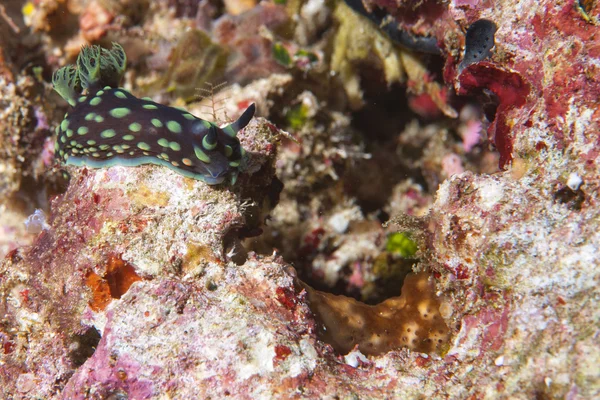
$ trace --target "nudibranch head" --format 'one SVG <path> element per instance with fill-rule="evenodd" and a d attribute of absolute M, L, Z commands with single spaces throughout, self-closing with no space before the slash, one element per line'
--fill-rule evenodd
<path fill-rule="evenodd" d="M 255 110 L 253 103 L 237 121 L 223 128 L 194 116 L 187 111 L 158 104 L 148 98 L 139 99 L 118 86 L 125 69 L 126 57 L 121 46 L 114 44 L 110 51 L 95 46 L 83 48 L 77 61 L 77 69 L 72 66 L 63 67 L 53 75 L 54 88 L 73 108 L 56 129 L 57 139 L 55 149 L 58 158 L 67 165 L 86 166 L 97 168 L 119 165 L 136 166 L 143 164 L 153 164 L 165 166 L 185 176 L 204 181 L 209 184 L 219 184 L 229 177 L 230 183 L 235 183 L 244 152 L 236 135 L 253 117 Z"/>
<path fill-rule="evenodd" d="M 491 50 L 495 44 L 495 34 L 498 28 L 496 24 L 492 21 L 484 19 L 481 19 L 476 21 L 468 27 L 465 39 L 465 49 L 463 59 L 459 65 L 459 72 L 460 72 L 470 65 L 484 60 L 491 55 Z"/>

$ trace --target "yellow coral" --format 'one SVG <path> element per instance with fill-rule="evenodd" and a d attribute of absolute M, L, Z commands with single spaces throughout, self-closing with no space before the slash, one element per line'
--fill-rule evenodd
<path fill-rule="evenodd" d="M 31 2 L 27 2 L 22 8 L 22 13 L 24 17 L 28 17 L 35 11 L 35 7 L 33 3 Z"/>

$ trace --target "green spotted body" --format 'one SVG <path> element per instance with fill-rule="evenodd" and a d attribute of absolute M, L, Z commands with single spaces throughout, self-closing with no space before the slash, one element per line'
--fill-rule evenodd
<path fill-rule="evenodd" d="M 53 78 L 55 89 L 73 108 L 57 128 L 56 156 L 67 165 L 86 166 L 97 168 L 119 165 L 130 166 L 153 164 L 165 166 L 185 176 L 201 180 L 209 184 L 218 184 L 229 178 L 231 182 L 235 182 L 244 152 L 236 136 L 237 132 L 248 124 L 256 111 L 253 103 L 237 121 L 223 128 L 194 116 L 183 110 L 158 104 L 147 98 L 140 99 L 117 87 L 125 65 L 125 55 L 120 46 L 114 44 L 111 51 L 100 49 L 96 46 L 83 50 L 77 63 L 79 69 L 75 70 L 70 66 L 58 71 Z"/>

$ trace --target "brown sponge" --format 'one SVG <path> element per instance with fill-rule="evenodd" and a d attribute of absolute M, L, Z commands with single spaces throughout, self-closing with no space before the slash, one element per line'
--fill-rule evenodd
<path fill-rule="evenodd" d="M 368 355 L 378 355 L 403 347 L 423 353 L 441 352 L 448 340 L 449 330 L 440 314 L 441 301 L 435 294 L 435 289 L 428 273 L 408 274 L 405 279 L 400 296 L 388 299 L 376 305 L 368 305 L 348 297 L 335 295 L 315 290 L 305 285 L 312 310 L 320 327 L 320 338 L 333 346 L 336 351 L 345 354 L 352 350 L 356 344 L 361 352 Z"/>

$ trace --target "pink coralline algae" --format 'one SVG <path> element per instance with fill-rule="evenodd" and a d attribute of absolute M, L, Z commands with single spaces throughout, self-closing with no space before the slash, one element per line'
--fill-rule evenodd
<path fill-rule="evenodd" d="M 496 46 L 489 61 L 475 63 L 464 70 L 454 79 L 460 93 L 471 92 L 477 88 L 492 91 L 498 99 L 496 117 L 487 132 L 499 150 L 501 167 L 506 167 L 517 153 L 525 151 L 514 147 L 519 135 L 530 136 L 539 129 L 548 132 L 550 141 L 560 149 L 567 147 L 575 138 L 571 119 L 578 113 L 592 120 L 598 120 L 597 96 L 592 95 L 600 90 L 598 69 L 593 60 L 598 58 L 600 50 L 594 38 L 598 29 L 584 19 L 578 9 L 577 1 L 565 1 L 557 4 L 542 2 L 531 8 L 525 6 L 517 18 L 506 18 L 499 9 L 479 10 L 475 7 L 453 7 L 453 15 L 457 19 L 465 18 L 469 21 L 481 14 L 492 20 L 496 17 L 499 29 L 496 35 Z M 591 151 L 584 157 L 595 158 L 597 154 Z M 573 105 L 578 111 L 572 110 Z"/>
<path fill-rule="evenodd" d="M 518 73 L 512 72 L 487 62 L 483 61 L 467 67 L 459 76 L 460 94 L 466 94 L 475 90 L 485 88 L 497 96 L 499 103 L 496 110 L 496 115 L 488 130 L 488 135 L 500 153 L 500 167 L 504 168 L 511 162 L 513 148 L 510 128 L 506 119 L 506 115 L 511 109 L 520 107 L 524 105 L 530 92 L 529 86 Z"/>
<path fill-rule="evenodd" d="M 450 2 L 447 7 L 433 0 L 413 7 L 409 2 L 393 2 L 371 0 L 366 3 L 372 8 L 382 8 L 398 19 L 398 27 L 418 36 L 424 27 L 429 27 L 428 32 L 436 37 L 446 58 L 443 80 L 453 85 L 459 94 L 493 93 L 497 106 L 488 134 L 500 153 L 500 167 L 506 169 L 516 154 L 524 150 L 515 147 L 519 135 L 539 129 L 549 132 L 550 139 L 561 150 L 575 139 L 572 128 L 574 112 L 583 113 L 589 120 L 596 120 L 600 117 L 596 94 L 600 89 L 599 71 L 595 61 L 600 55 L 600 49 L 596 40 L 598 5 L 581 6 L 577 0 L 564 1 L 557 4 L 545 1 L 514 5 L 491 6 L 491 2 Z M 469 65 L 462 69 L 458 68 L 464 54 L 465 33 L 470 25 L 483 18 L 496 24 L 495 45 L 487 59 Z M 589 160 L 596 159 L 598 151 L 591 149 L 583 156 Z M 579 110 L 574 111 L 571 104 Z"/>

